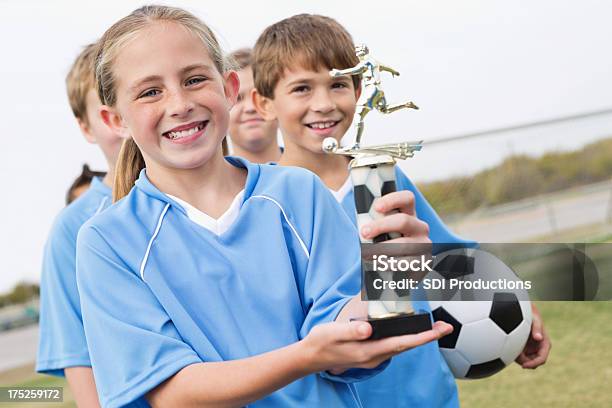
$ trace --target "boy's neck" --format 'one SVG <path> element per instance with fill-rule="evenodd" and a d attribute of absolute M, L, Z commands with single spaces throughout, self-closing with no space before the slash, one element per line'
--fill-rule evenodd
<path fill-rule="evenodd" d="M 110 167 L 109 170 L 106 174 L 102 181 L 106 186 L 112 189 L 114 184 L 114 170 L 110 170 Z"/>
<path fill-rule="evenodd" d="M 349 176 L 348 163 L 351 160 L 344 156 L 321 153 L 316 153 L 291 145 L 286 145 L 283 154 L 277 165 L 302 167 L 311 171 L 321 178 L 324 184 L 329 188 L 335 191 L 339 190 Z"/>
<path fill-rule="evenodd" d="M 105 176 L 102 180 L 103 183 L 107 186 L 112 189 L 114 186 L 115 170 L 116 164 L 116 160 L 108 159 L 110 158 L 106 157 L 107 167 L 107 172 Z"/>
<path fill-rule="evenodd" d="M 276 140 L 271 141 L 265 148 L 258 152 L 254 153 L 236 144 L 232 145 L 233 149 L 232 155 L 239 156 L 244 158 L 251 162 L 255 163 L 259 163 L 278 162 L 281 157 L 280 149 Z"/>
<path fill-rule="evenodd" d="M 201 168 L 185 170 L 181 169 L 152 169 L 147 166 L 147 175 L 160 191 L 179 198 L 215 219 L 219 218 L 228 208 L 237 194 L 245 187 L 247 171 L 236 167 L 225 161 L 220 150 Z"/>

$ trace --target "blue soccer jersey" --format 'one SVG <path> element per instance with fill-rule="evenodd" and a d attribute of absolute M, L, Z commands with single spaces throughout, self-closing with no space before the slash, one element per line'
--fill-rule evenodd
<path fill-rule="evenodd" d="M 79 233 L 77 275 L 85 326 L 98 392 L 103 406 L 146 405 L 145 394 L 186 366 L 195 363 L 240 359 L 274 350 L 299 341 L 317 324 L 333 321 L 347 301 L 359 292 L 360 247 L 356 230 L 350 220 L 317 177 L 302 169 L 252 164 L 236 158 L 226 158 L 234 166 L 246 168 L 248 173 L 238 215 L 232 223 L 219 231 L 211 231 L 189 217 L 189 209 L 156 188 L 142 171 L 135 187 L 126 197 L 86 224 Z M 370 377 L 382 368 L 374 370 L 351 369 L 339 377 L 321 373 L 302 378 L 256 402 L 251 406 L 361 406 L 351 382 Z"/>
<path fill-rule="evenodd" d="M 54 223 L 45 247 L 42 266 L 40 304 L 40 335 L 36 368 L 38 372 L 54 375 L 63 375 L 65 368 L 75 366 L 91 366 L 82 320 L 80 303 L 76 280 L 76 240 L 79 229 L 87 220 L 107 207 L 111 202 L 111 190 L 99 178 L 94 178 L 89 189 L 60 213 Z"/>
<path fill-rule="evenodd" d="M 455 407 L 459 405 L 458 395 L 455 381 L 440 353 L 437 342 L 431 342 L 403 353 L 393 358 L 390 364 L 384 372 L 377 376 L 356 384 L 359 396 L 365 407 Z M 434 253 L 438 253 L 453 245 L 474 247 L 474 242 L 462 239 L 453 234 L 443 222 L 422 194 L 397 165 L 395 169 L 397 191 L 410 190 L 415 196 L 415 211 L 418 218 L 428 224 Z M 349 179 L 339 191 L 333 193 L 355 225 L 357 225 L 356 213 L 353 189 Z M 414 310 L 430 312 L 428 301 L 413 301 Z"/>

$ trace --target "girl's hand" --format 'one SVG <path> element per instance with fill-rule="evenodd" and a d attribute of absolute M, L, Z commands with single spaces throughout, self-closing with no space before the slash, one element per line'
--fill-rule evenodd
<path fill-rule="evenodd" d="M 391 337 L 378 340 L 366 340 L 371 334 L 372 329 L 369 323 L 361 321 L 353 321 L 351 322 L 333 322 L 319 325 L 313 328 L 309 334 L 302 341 L 306 351 L 305 355 L 309 370 L 314 372 L 329 371 L 333 374 L 339 374 L 350 368 L 362 368 L 371 369 L 376 367 L 393 356 L 413 348 L 438 339 L 452 332 L 452 326 L 443 322 L 436 322 L 431 330 L 417 334 Z"/>

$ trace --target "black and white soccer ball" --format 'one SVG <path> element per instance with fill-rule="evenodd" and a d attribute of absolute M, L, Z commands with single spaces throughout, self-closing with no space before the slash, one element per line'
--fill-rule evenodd
<path fill-rule="evenodd" d="M 444 321 L 454 326 L 454 331 L 438 341 L 441 352 L 456 379 L 476 379 L 488 377 L 500 371 L 515 360 L 524 348 L 531 330 L 532 318 L 531 306 L 525 288 L 483 290 L 479 289 L 463 290 L 451 289 L 447 286 L 444 293 L 438 292 L 439 298 L 449 300 L 429 300 L 434 321 Z M 448 282 L 452 279 L 459 279 L 463 281 L 495 281 L 499 279 L 516 282 L 508 286 L 519 286 L 520 281 L 509 267 L 492 254 L 478 249 L 456 249 L 436 255 L 435 271 L 428 274 L 426 278 L 442 279 Z"/>

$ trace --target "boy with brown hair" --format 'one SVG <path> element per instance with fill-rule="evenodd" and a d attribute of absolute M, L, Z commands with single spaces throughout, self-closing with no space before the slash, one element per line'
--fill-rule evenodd
<path fill-rule="evenodd" d="M 277 141 L 277 132 L 278 126 L 276 121 L 265 121 L 255 109 L 252 102 L 251 93 L 254 88 L 252 67 L 253 57 L 251 48 L 243 48 L 230 53 L 230 59 L 234 61 L 240 82 L 239 92 L 237 101 L 230 111 L 229 134 L 232 143 L 233 155 L 244 157 L 251 162 L 258 163 L 277 162 L 282 154 Z"/>
<path fill-rule="evenodd" d="M 349 175 L 347 157 L 322 153 L 322 140 L 328 137 L 334 137 L 339 143 L 351 125 L 361 91 L 359 76 L 331 76 L 329 70 L 353 68 L 358 62 L 353 41 L 349 33 L 333 19 L 323 16 L 303 14 L 285 19 L 270 26 L 261 34 L 255 45 L 253 70 L 256 91 L 252 94 L 255 106 L 265 119 L 278 121 L 285 144 L 285 151 L 278 164 L 308 168 L 319 176 L 356 224 L 353 188 Z M 365 406 L 453 407 L 459 404 L 455 382 L 439 351 L 436 343 L 421 346 L 396 357 L 382 374 L 357 384 L 359 396 Z M 376 211 L 388 215 L 362 227 L 360 234 L 367 239 L 389 232 L 398 232 L 403 236 L 386 242 L 434 242 L 434 253 L 443 250 L 445 244 L 475 245 L 456 236 L 449 230 L 408 177 L 396 166 L 397 191 L 379 198 L 374 204 Z M 517 360 L 526 368 L 535 368 L 546 360 L 550 342 L 542 328 L 538 313 L 534 313 L 531 342 L 536 344 L 539 352 L 528 358 L 525 353 Z M 414 309 L 428 310 L 428 302 L 414 302 Z"/>
<path fill-rule="evenodd" d="M 43 261 L 41 281 L 40 326 L 40 336 L 36 368 L 37 372 L 66 377 L 77 405 L 81 407 L 94 407 L 99 406 L 84 330 L 76 281 L 76 240 L 79 229 L 88 219 L 102 211 L 112 202 L 111 187 L 114 179 L 115 167 L 122 140 L 102 122 L 98 111 L 101 105 L 94 82 L 94 67 L 97 48 L 95 43 L 84 48 L 73 64 L 66 78 L 66 85 L 69 102 L 73 113 L 81 132 L 87 141 L 99 146 L 107 162 L 108 171 L 104 177 L 94 177 L 88 190 L 62 210 L 56 218 L 45 247 Z"/>

